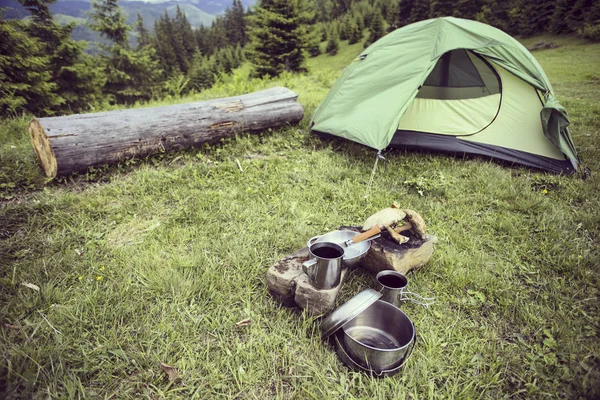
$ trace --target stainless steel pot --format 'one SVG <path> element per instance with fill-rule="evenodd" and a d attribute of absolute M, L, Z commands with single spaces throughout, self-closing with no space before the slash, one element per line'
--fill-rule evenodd
<path fill-rule="evenodd" d="M 350 358 L 360 366 L 378 373 L 382 371 L 393 370 L 403 363 L 415 341 L 416 333 L 412 321 L 396 306 L 381 300 L 377 300 L 353 319 L 342 326 L 343 334 L 341 343 Z"/>
<path fill-rule="evenodd" d="M 408 361 L 414 352 L 414 349 L 416 345 L 416 336 L 409 353 L 398 366 L 391 369 L 378 371 L 368 368 L 363 367 L 350 357 L 344 348 L 342 341 L 344 333 L 341 329 L 333 335 L 337 355 L 342 363 L 357 371 L 367 373 L 378 378 L 385 378 L 397 374 Z"/>
<path fill-rule="evenodd" d="M 360 242 L 344 248 L 344 254 L 342 266 L 344 268 L 354 267 L 362 260 L 371 246 L 371 242 Z M 348 230 L 337 230 L 318 236 L 316 236 L 308 240 L 307 245 L 310 249 L 311 245 L 316 242 L 324 242 L 343 243 L 353 238 L 360 233 Z"/>

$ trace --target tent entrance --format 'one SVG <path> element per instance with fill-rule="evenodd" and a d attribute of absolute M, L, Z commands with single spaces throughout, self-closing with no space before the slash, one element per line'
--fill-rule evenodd
<path fill-rule="evenodd" d="M 481 57 L 465 50 L 460 49 L 446 53 L 439 59 L 434 68 L 419 90 L 417 96 L 406 110 L 399 122 L 398 130 L 433 133 L 444 135 L 461 136 L 471 135 L 481 131 L 491 124 L 499 111 L 501 103 L 501 80 L 495 69 Z"/>

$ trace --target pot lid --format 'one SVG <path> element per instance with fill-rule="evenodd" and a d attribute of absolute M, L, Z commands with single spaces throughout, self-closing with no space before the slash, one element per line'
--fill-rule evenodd
<path fill-rule="evenodd" d="M 361 292 L 349 300 L 326 317 L 321 324 L 320 328 L 322 333 L 322 338 L 326 339 L 335 332 L 347 323 L 349 322 L 365 310 L 382 296 L 382 293 L 372 289 L 366 289 Z"/>

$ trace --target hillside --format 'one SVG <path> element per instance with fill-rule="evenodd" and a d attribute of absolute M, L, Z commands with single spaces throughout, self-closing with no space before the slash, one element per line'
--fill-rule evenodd
<path fill-rule="evenodd" d="M 131 25 L 135 22 L 138 11 L 142 16 L 147 27 L 153 27 L 154 21 L 167 11 L 172 17 L 178 4 L 186 14 L 186 16 L 193 27 L 198 27 L 201 25 L 210 26 L 216 15 L 224 11 L 227 6 L 229 6 L 228 2 L 202 2 L 197 3 L 168 0 L 168 1 L 147 2 L 139 1 L 120 1 L 119 4 L 123 9 L 127 17 L 127 23 Z M 78 0 L 60 0 L 50 6 L 51 12 L 55 15 L 62 15 L 75 18 L 86 19 L 87 15 L 86 13 L 90 11 L 90 2 Z M 20 18 L 24 18 L 28 16 L 28 12 L 15 0 L 0 0 L 0 7 L 6 8 L 5 16 L 9 19 Z"/>
<path fill-rule="evenodd" d="M 160 15 L 163 10 L 178 4 L 189 9 L 192 7 L 202 13 L 202 16 L 198 15 L 196 21 L 191 24 L 198 27 L 201 23 L 208 27 L 214 16 L 223 13 L 227 7 L 231 7 L 232 0 L 151 0 L 147 1 L 131 0 L 120 0 L 118 4 L 126 10 L 143 10 L 147 13 Z M 91 1 L 85 0 L 59 0 L 50 6 L 53 13 L 67 15 L 82 18 L 85 16 L 85 12 L 89 11 Z M 0 0 L 0 8 L 7 8 L 6 18 L 21 18 L 27 15 L 27 11 L 15 0 Z M 252 6 L 256 0 L 243 0 L 242 3 L 246 8 Z M 135 18 L 135 12 L 133 14 Z"/>
<path fill-rule="evenodd" d="M 152 30 L 155 21 L 167 12 L 171 17 L 175 16 L 177 5 L 182 9 L 191 25 L 196 28 L 202 25 L 209 27 L 215 19 L 215 15 L 225 10 L 229 5 L 227 1 L 200 1 L 196 3 L 181 1 L 160 1 L 147 2 L 139 1 L 119 1 L 120 5 L 123 9 L 127 19 L 127 24 L 133 26 L 139 13 L 144 20 L 145 26 Z M 99 53 L 98 43 L 106 43 L 97 32 L 92 31 L 87 25 L 89 19 L 86 13 L 90 11 L 90 2 L 78 0 L 60 0 L 56 3 L 51 5 L 50 9 L 56 21 L 61 24 L 76 23 L 72 36 L 73 39 L 87 41 L 88 45 L 85 51 L 91 54 Z M 9 19 L 20 18 L 29 18 L 29 13 L 15 0 L 0 0 L 0 7 L 6 8 L 5 16 Z M 130 43 L 135 44 L 135 37 L 130 34 Z M 198 7 L 203 7 L 213 12 L 212 14 Z"/>

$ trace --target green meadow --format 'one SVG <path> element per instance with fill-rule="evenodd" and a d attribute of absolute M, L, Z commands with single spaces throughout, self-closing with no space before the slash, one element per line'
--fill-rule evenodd
<path fill-rule="evenodd" d="M 561 47 L 534 52 L 553 84 L 557 96 L 571 115 L 573 141 L 593 177 L 559 176 L 523 168 L 508 168 L 483 159 L 462 159 L 436 154 L 395 150 L 385 153 L 386 162 L 379 164 L 371 189 L 367 188 L 376 151 L 342 140 L 322 140 L 309 133 L 310 116 L 347 64 L 362 51 L 362 45 L 342 45 L 337 56 L 322 55 L 308 60 L 308 74 L 286 74 L 275 80 L 250 79 L 248 65 L 219 80 L 213 88 L 191 97 L 170 99 L 147 106 L 230 96 L 274 86 L 285 86 L 297 92 L 306 118 L 297 126 L 224 140 L 222 144 L 128 161 L 116 166 L 95 168 L 84 174 L 47 181 L 40 171 L 27 135 L 28 116 L 0 122 L 0 390 L 3 398 L 127 399 L 284 398 L 314 399 L 353 398 L 443 399 L 508 398 L 600 398 L 600 76 L 600 46 L 574 37 L 535 37 L 524 42 L 527 46 L 543 39 L 555 41 Z M 415 353 L 399 375 L 381 380 L 345 368 L 331 346 L 320 339 L 319 320 L 271 299 L 265 285 L 266 270 L 276 261 L 302 247 L 308 238 L 344 225 L 361 225 L 368 216 L 395 201 L 420 213 L 439 240 L 431 262 L 408 276 L 410 290 L 437 299 L 429 310 L 409 303 L 402 308 L 417 326 L 418 338 Z M 376 288 L 374 276 L 354 269 L 340 292 L 339 305 L 367 287 Z M 177 376 L 170 380 L 160 366 L 161 362 L 177 368 Z M 235 326 L 246 318 L 250 325 Z"/>

